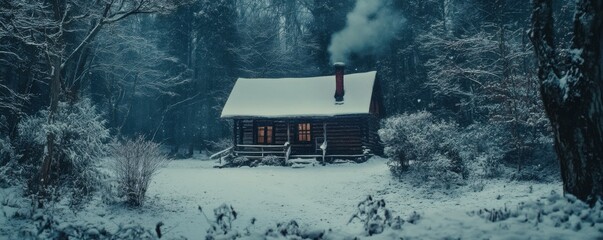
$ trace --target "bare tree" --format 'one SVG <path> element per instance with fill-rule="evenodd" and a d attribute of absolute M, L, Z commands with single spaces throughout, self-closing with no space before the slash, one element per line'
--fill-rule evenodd
<path fill-rule="evenodd" d="M 428 60 L 425 65 L 429 69 L 427 86 L 431 88 L 436 95 L 458 98 L 460 102 L 461 111 L 466 115 L 469 122 L 474 122 L 477 109 L 486 91 L 485 84 L 490 81 L 499 81 L 501 77 L 495 70 L 497 62 L 492 56 L 497 51 L 497 45 L 494 36 L 484 31 L 478 32 L 469 36 L 460 37 L 446 36 L 442 30 L 420 36 L 422 43 L 421 47 L 425 52 L 429 52 L 434 55 L 432 59 Z"/>
<path fill-rule="evenodd" d="M 136 17 L 111 26 L 100 34 L 101 38 L 93 46 L 94 58 L 90 61 L 89 72 L 97 73 L 103 77 L 105 83 L 101 84 L 105 89 L 101 92 L 106 93 L 107 104 L 109 109 L 109 121 L 115 133 L 119 135 L 128 120 L 135 101 L 142 99 L 157 98 L 162 96 L 175 97 L 180 94 L 176 89 L 191 83 L 191 73 L 186 64 L 159 48 L 156 33 L 140 30 L 140 21 L 147 21 L 152 22 L 152 20 Z M 165 71 L 164 66 L 168 66 L 172 69 L 178 69 L 181 71 Z"/>
<path fill-rule="evenodd" d="M 49 90 L 50 102 L 48 124 L 54 123 L 54 116 L 57 112 L 60 100 L 67 100 L 73 103 L 77 100 L 82 77 L 89 61 L 90 51 L 90 44 L 96 40 L 100 31 L 106 26 L 123 20 L 133 15 L 153 13 L 169 10 L 183 1 L 153 0 L 107 0 L 95 1 L 73 0 L 64 1 L 56 0 L 39 1 L 27 0 L 18 2 L 2 1 L 0 4 L 8 6 L 10 14 L 0 20 L 0 36 L 7 35 L 26 45 L 35 46 L 40 53 L 39 59 L 44 59 L 47 64 L 46 76 L 49 81 Z M 49 184 L 51 167 L 56 157 L 56 136 L 52 133 L 48 133 L 45 154 L 40 173 L 39 180 L 42 186 Z M 16 58 L 21 57 L 14 52 L 4 51 L 0 53 L 10 55 Z M 16 13 L 14 18 L 12 12 Z"/>
<path fill-rule="evenodd" d="M 55 24 L 42 16 L 49 14 L 43 2 L 27 0 L 25 1 L 0 1 L 0 74 L 0 106 L 0 112 L 6 115 L 13 114 L 22 115 L 22 108 L 30 99 L 31 95 L 26 92 L 20 92 L 9 79 L 10 69 L 14 69 L 29 63 L 27 71 L 31 72 L 35 70 L 37 66 L 32 66 L 33 58 L 41 57 L 39 51 L 44 47 L 44 41 L 40 39 L 41 34 L 41 30 L 51 26 Z"/>
<path fill-rule="evenodd" d="M 576 2 L 576 10 L 573 21 L 574 26 L 572 43 L 568 55 L 560 55 L 560 46 L 556 46 L 555 36 L 552 0 L 533 0 L 532 28 L 531 37 L 538 60 L 538 76 L 545 109 L 551 123 L 555 137 L 555 147 L 561 168 L 561 173 L 564 185 L 564 191 L 592 204 L 603 196 L 603 138 L 603 45 L 601 41 L 603 37 L 603 1 L 593 0 L 580 0 Z"/>

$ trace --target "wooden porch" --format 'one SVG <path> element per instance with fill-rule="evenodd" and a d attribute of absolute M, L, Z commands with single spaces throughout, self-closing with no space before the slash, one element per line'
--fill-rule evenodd
<path fill-rule="evenodd" d="M 272 156 L 282 158 L 288 160 L 290 156 L 290 152 L 291 146 L 286 144 L 282 145 L 252 145 L 240 144 L 233 147 L 232 153 L 236 156 L 244 156 L 248 158 L 263 158 L 267 156 Z"/>
<path fill-rule="evenodd" d="M 357 161 L 361 161 L 374 154 L 379 154 L 379 145 L 376 130 L 378 126 L 378 119 L 374 116 L 352 116 L 348 117 L 314 118 L 280 119 L 234 119 L 232 147 L 215 154 L 211 158 L 231 156 L 236 157 L 242 156 L 251 159 L 260 159 L 271 156 L 283 159 L 287 162 L 291 159 L 315 159 L 321 162 L 328 162 L 335 159 L 349 159 Z"/>
<path fill-rule="evenodd" d="M 271 155 L 284 156 L 285 144 L 290 144 L 291 157 L 323 157 L 323 152 L 322 146 L 324 142 L 328 142 L 325 146 L 326 153 L 324 155 L 334 157 L 353 157 L 364 156 L 367 149 L 373 154 L 380 154 L 379 142 L 376 132 L 379 125 L 378 119 L 373 116 L 351 117 L 311 118 L 283 119 L 234 119 L 233 138 L 234 153 L 241 155 L 261 156 Z"/>
<path fill-rule="evenodd" d="M 324 155 L 320 154 L 291 154 L 292 145 L 249 145 L 241 144 L 232 148 L 231 153 L 235 156 L 244 156 L 251 159 L 260 159 L 269 156 L 277 157 L 278 158 L 282 158 L 286 160 L 300 158 L 315 158 L 318 160 L 324 160 L 321 158 L 356 158 L 367 157 L 368 154 L 326 154 L 326 148 Z"/>

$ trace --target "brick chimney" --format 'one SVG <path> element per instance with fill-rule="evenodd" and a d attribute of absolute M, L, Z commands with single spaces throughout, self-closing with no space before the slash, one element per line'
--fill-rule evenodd
<path fill-rule="evenodd" d="M 343 102 L 345 93 L 344 86 L 344 73 L 345 63 L 341 62 L 338 62 L 334 63 L 335 72 L 335 76 L 336 88 L 334 96 L 336 102 L 339 103 Z"/>

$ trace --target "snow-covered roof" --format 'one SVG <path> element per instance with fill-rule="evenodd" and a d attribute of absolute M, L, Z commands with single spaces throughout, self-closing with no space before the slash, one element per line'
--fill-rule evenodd
<path fill-rule="evenodd" d="M 321 117 L 358 114 L 368 114 L 369 112 L 376 72 L 372 72 L 349 74 L 344 76 L 344 89 L 345 93 L 343 104 L 336 104 L 334 97 L 335 89 L 335 75 L 303 78 L 267 78 L 259 79 L 239 78 L 236 83 L 223 109 L 221 116 L 223 118 L 256 117 L 274 118 L 279 117 Z"/>

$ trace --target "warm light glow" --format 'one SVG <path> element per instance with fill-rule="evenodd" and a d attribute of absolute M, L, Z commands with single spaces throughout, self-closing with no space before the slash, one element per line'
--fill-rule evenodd
<path fill-rule="evenodd" d="M 257 143 L 260 144 L 272 144 L 273 127 L 271 126 L 258 126 L 257 129 Z"/>
<path fill-rule="evenodd" d="M 298 124 L 298 141 L 301 142 L 310 142 L 311 140 L 311 127 L 310 123 L 302 123 Z"/>
<path fill-rule="evenodd" d="M 272 126 L 267 126 L 266 129 L 266 144 L 272 144 L 273 128 Z"/>

